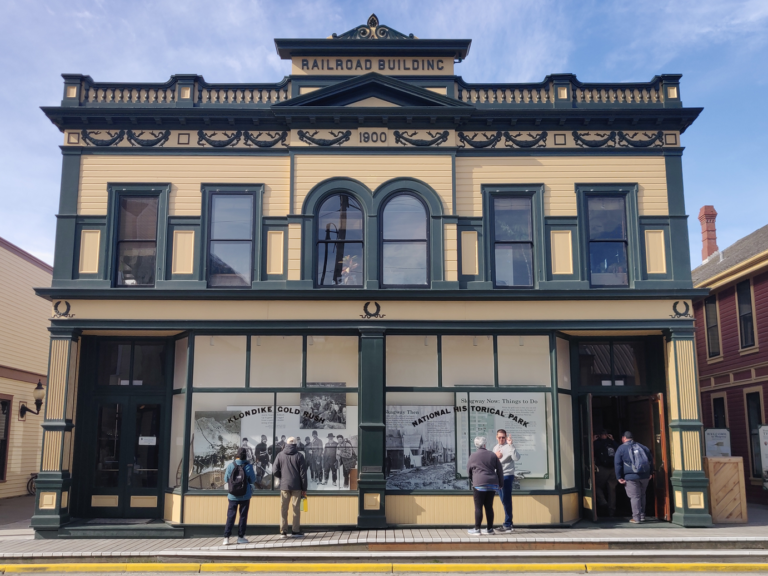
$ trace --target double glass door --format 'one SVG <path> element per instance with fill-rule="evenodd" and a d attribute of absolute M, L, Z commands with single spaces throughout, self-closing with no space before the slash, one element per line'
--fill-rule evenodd
<path fill-rule="evenodd" d="M 92 421 L 94 425 L 93 448 L 89 517 L 157 518 L 162 516 L 161 480 L 162 476 L 161 443 L 165 407 L 163 397 L 108 396 L 94 398 L 92 405 Z"/>

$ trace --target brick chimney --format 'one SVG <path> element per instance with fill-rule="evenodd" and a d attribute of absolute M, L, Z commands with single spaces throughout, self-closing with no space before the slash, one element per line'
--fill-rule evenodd
<path fill-rule="evenodd" d="M 706 205 L 701 208 L 698 218 L 701 224 L 702 238 L 702 261 L 706 261 L 710 256 L 719 250 L 716 240 L 716 221 L 717 213 L 713 205 Z"/>

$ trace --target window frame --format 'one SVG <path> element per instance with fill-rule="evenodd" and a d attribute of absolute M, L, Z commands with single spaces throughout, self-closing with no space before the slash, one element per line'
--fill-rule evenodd
<path fill-rule="evenodd" d="M 171 183 L 149 183 L 145 184 L 127 183 L 108 183 L 107 221 L 108 235 L 108 254 L 106 260 L 106 273 L 112 287 L 122 289 L 154 289 L 165 280 L 165 274 L 168 214 L 168 200 Z M 153 285 L 118 285 L 117 280 L 118 267 L 117 265 L 119 234 L 120 200 L 125 197 L 150 197 L 158 196 L 155 267 L 155 277 Z"/>
<path fill-rule="evenodd" d="M 734 286 L 734 296 L 736 312 L 736 319 L 738 327 L 739 337 L 739 349 L 740 353 L 749 353 L 758 351 L 758 347 L 754 292 L 754 288 L 752 278 L 747 279 L 739 282 Z M 740 302 L 739 287 L 745 284 L 747 284 L 749 289 L 749 297 L 750 313 L 752 325 L 752 343 L 746 346 L 744 344 L 744 334 L 742 324 L 742 318 L 746 316 L 741 314 L 740 307 Z"/>
<path fill-rule="evenodd" d="M 313 249 L 312 270 L 312 279 L 313 287 L 319 289 L 361 289 L 365 288 L 367 275 L 366 274 L 366 268 L 368 257 L 366 250 L 368 224 L 366 207 L 355 194 L 348 190 L 342 189 L 335 189 L 319 198 L 315 206 L 312 227 L 312 233 L 311 240 Z M 347 196 L 356 202 L 361 212 L 362 218 L 362 231 L 360 240 L 345 240 L 341 243 L 361 244 L 363 258 L 361 274 L 362 278 L 361 284 L 357 285 L 324 285 L 319 283 L 318 278 L 318 268 L 320 256 L 319 249 L 320 244 L 328 244 L 339 243 L 319 239 L 319 220 L 320 212 L 324 204 L 334 196 Z"/>
<path fill-rule="evenodd" d="M 266 247 L 261 243 L 263 227 L 263 202 L 264 184 L 226 184 L 204 183 L 201 186 L 201 236 L 199 262 L 202 280 L 206 285 L 206 289 L 237 290 L 244 290 L 253 288 L 255 284 L 266 277 L 262 278 L 262 252 Z M 253 214 L 251 264 L 251 281 L 249 286 L 209 286 L 209 263 L 212 217 L 212 197 L 217 194 L 226 195 L 236 195 L 240 194 L 253 196 Z"/>
<path fill-rule="evenodd" d="M 635 283 L 642 278 L 641 242 L 639 235 L 638 183 L 594 184 L 576 183 L 579 238 L 581 257 L 581 273 L 584 279 L 589 282 L 589 288 L 596 290 L 623 290 L 635 288 Z M 627 285 L 623 286 L 615 285 L 594 285 L 592 281 L 590 251 L 590 243 L 588 205 L 588 199 L 593 197 L 623 197 L 625 201 L 626 236 L 627 258 Z"/>
<path fill-rule="evenodd" d="M 719 299 L 718 294 L 712 294 L 703 300 L 702 310 L 704 321 L 704 332 L 707 356 L 707 361 L 710 362 L 715 361 L 722 358 L 723 354 L 722 344 Z M 712 299 L 714 298 L 715 307 L 716 325 L 718 337 L 717 346 L 718 344 L 718 353 L 714 355 L 711 354 L 711 349 L 710 345 L 711 341 L 709 335 L 709 327 L 707 317 L 707 301 Z"/>
<path fill-rule="evenodd" d="M 543 263 L 547 262 L 545 253 L 546 247 L 544 236 L 544 216 L 543 197 L 545 188 L 545 184 L 483 184 L 481 188 L 483 199 L 483 226 L 484 274 L 492 289 L 507 290 L 532 290 L 540 287 L 540 283 L 546 280 L 543 274 L 544 267 Z M 496 281 L 495 248 L 496 243 L 495 236 L 494 208 L 495 198 L 512 198 L 529 197 L 531 202 L 531 240 L 533 261 L 531 266 L 532 284 L 525 286 L 497 286 Z"/>
<path fill-rule="evenodd" d="M 752 394 L 758 394 L 761 422 L 758 426 L 758 445 L 759 443 L 759 426 L 765 425 L 765 412 L 763 390 L 763 386 L 756 386 L 743 389 L 744 417 L 747 447 L 749 458 L 749 478 L 755 483 L 762 483 L 762 470 L 757 471 L 756 475 L 753 469 L 755 461 L 755 455 L 753 451 L 752 440 L 752 434 L 749 419 L 749 410 L 748 397 Z"/>
<path fill-rule="evenodd" d="M 254 255 L 256 248 L 257 237 L 256 236 L 256 220 L 257 216 L 256 203 L 257 201 L 255 192 L 239 191 L 232 191 L 214 190 L 207 197 L 208 207 L 207 220 L 206 225 L 207 229 L 205 251 L 205 280 L 207 288 L 224 289 L 247 289 L 251 288 L 256 275 L 254 267 L 255 261 Z M 247 286 L 211 286 L 211 280 L 210 262 L 211 252 L 211 246 L 213 242 L 243 242 L 249 240 L 251 244 L 250 257 L 251 271 L 250 280 Z M 231 196 L 250 197 L 252 201 L 252 206 L 251 235 L 250 240 L 239 239 L 235 240 L 214 240 L 212 231 L 214 211 L 213 202 L 216 196 Z"/>
<path fill-rule="evenodd" d="M 0 461 L 0 483 L 6 482 L 8 478 L 8 463 L 10 455 L 11 442 L 10 444 L 11 424 L 14 403 L 12 395 L 0 394 L 0 401 L 4 402 L 8 402 L 8 407 L 5 416 L 5 441 L 6 443 L 4 459 Z"/>
<path fill-rule="evenodd" d="M 378 266 L 379 284 L 382 289 L 430 289 L 432 280 L 432 257 L 431 253 L 432 247 L 432 232 L 430 207 L 417 192 L 406 189 L 401 189 L 387 196 L 382 203 L 378 211 Z M 425 266 L 426 278 L 425 284 L 384 284 L 384 244 L 389 243 L 421 243 L 425 244 L 426 262 Z M 386 209 L 391 201 L 399 196 L 409 196 L 416 199 L 425 210 L 425 223 L 426 227 L 424 240 L 405 239 L 385 240 L 383 221 Z"/>

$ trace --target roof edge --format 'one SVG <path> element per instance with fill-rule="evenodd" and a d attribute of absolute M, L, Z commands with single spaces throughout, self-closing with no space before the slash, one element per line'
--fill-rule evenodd
<path fill-rule="evenodd" d="M 768 250 L 765 250 L 721 272 L 702 281 L 694 286 L 696 288 L 708 288 L 712 290 L 723 287 L 744 277 L 764 267 L 768 268 Z"/>
<path fill-rule="evenodd" d="M 52 275 L 53 273 L 53 267 L 33 255 L 1 237 L 0 238 L 0 247 L 4 248 L 15 255 L 19 257 L 23 260 L 31 264 Z"/>

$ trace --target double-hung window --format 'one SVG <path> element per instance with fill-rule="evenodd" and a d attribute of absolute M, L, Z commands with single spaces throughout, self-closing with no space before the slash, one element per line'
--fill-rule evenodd
<path fill-rule="evenodd" d="M 755 346 L 755 341 L 751 285 L 750 280 L 746 280 L 736 285 L 740 340 L 740 348 L 743 349 Z"/>
<path fill-rule="evenodd" d="M 250 287 L 253 275 L 254 221 L 254 196 L 249 193 L 243 194 L 217 193 L 211 195 L 209 247 L 208 254 L 208 285 L 214 287 Z"/>
<path fill-rule="evenodd" d="M 624 287 L 629 285 L 628 264 L 628 240 L 626 206 L 626 197 L 606 196 L 588 196 L 587 201 L 588 223 L 588 241 L 590 276 L 590 283 L 592 287 Z"/>
<path fill-rule="evenodd" d="M 496 287 L 533 287 L 533 243 L 532 200 L 531 196 L 519 197 L 511 197 L 497 196 L 493 198 L 493 223 L 494 283 Z"/>
<path fill-rule="evenodd" d="M 117 259 L 116 282 L 117 286 L 137 286 L 141 287 L 154 286 L 157 255 L 158 196 L 120 196 L 119 203 L 117 245 Z"/>
<path fill-rule="evenodd" d="M 706 328 L 706 335 L 708 358 L 713 358 L 721 355 L 721 351 L 720 344 L 717 305 L 717 295 L 713 295 L 705 299 L 704 304 L 704 308 Z"/>

